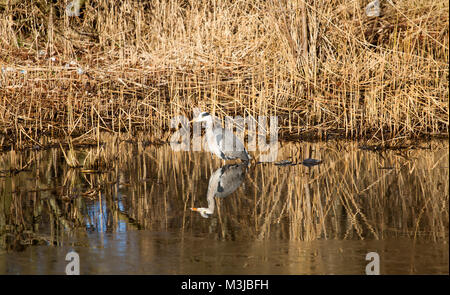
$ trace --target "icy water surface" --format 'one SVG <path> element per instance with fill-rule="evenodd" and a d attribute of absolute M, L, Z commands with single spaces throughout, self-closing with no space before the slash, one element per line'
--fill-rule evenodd
<path fill-rule="evenodd" d="M 73 250 L 79 254 L 81 274 L 365 274 L 367 253 L 376 252 L 380 256 L 380 274 L 449 274 L 448 240 L 449 152 L 448 143 L 436 141 L 422 144 L 422 148 L 382 151 L 364 150 L 359 143 L 338 142 L 316 143 L 281 143 L 278 157 L 279 165 L 254 163 L 249 167 L 236 162 L 224 163 L 203 152 L 173 152 L 169 145 L 155 146 L 111 140 L 100 147 L 79 149 L 74 152 L 80 167 L 70 169 L 60 148 L 20 152 L 8 151 L 0 154 L 0 274 L 65 274 L 66 254 Z M 201 214 L 190 209 L 209 207 L 213 214 Z M 309 159 L 322 160 L 319 165 Z"/>

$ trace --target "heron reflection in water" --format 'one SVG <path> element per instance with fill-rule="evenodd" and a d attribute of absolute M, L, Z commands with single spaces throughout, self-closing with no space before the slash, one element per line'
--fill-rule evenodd
<path fill-rule="evenodd" d="M 207 194 L 208 208 L 191 208 L 192 211 L 195 211 L 200 213 L 202 217 L 206 218 L 210 215 L 214 213 L 215 205 L 215 201 L 214 197 L 218 197 L 223 198 L 229 195 L 235 191 L 242 183 L 245 177 L 246 172 L 248 167 L 247 163 L 240 163 L 238 164 L 228 164 L 216 170 L 211 176 L 209 182 Z"/>

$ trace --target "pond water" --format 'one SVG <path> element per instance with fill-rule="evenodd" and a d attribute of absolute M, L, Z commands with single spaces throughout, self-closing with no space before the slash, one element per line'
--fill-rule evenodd
<path fill-rule="evenodd" d="M 277 161 L 288 160 L 294 164 L 307 159 L 322 160 L 320 164 L 309 167 L 302 165 L 253 164 L 248 167 L 237 162 L 224 163 L 205 152 L 175 152 L 167 145 L 150 146 L 144 142 L 125 142 L 112 138 L 98 147 L 78 148 L 72 152 L 65 150 L 67 158 L 74 156 L 80 167 L 70 168 L 61 148 L 6 151 L 0 154 L 0 274 L 65 274 L 67 252 L 72 251 L 79 253 L 81 274 L 366 274 L 366 253 L 375 252 L 379 255 L 381 274 L 449 274 L 448 242 L 449 148 L 447 141 L 431 141 L 410 149 L 378 151 L 365 150 L 356 142 L 333 141 L 318 143 L 280 143 Z M 190 208 L 212 208 L 212 214 L 196 212 Z"/>

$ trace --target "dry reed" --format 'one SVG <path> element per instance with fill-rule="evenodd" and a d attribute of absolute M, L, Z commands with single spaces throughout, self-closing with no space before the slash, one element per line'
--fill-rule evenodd
<path fill-rule="evenodd" d="M 107 131 L 131 136 L 140 130 L 152 135 L 153 141 L 166 141 L 172 116 L 183 114 L 190 117 L 193 105 L 219 115 L 244 116 L 275 115 L 279 117 L 280 137 L 285 139 L 346 137 L 370 139 L 382 143 L 390 139 L 442 136 L 448 137 L 448 66 L 449 8 L 448 1 L 382 1 L 382 16 L 375 18 L 365 17 L 364 8 L 368 1 L 227 1 L 114 1 L 96 0 L 86 1 L 79 17 L 69 17 L 63 12 L 67 1 L 58 2 L 22 0 L 5 2 L 0 5 L 0 64 L 3 69 L 0 79 L 0 132 L 8 136 L 6 144 L 42 144 L 42 136 L 71 136 L 75 141 L 88 139 L 95 142 L 100 132 Z"/>

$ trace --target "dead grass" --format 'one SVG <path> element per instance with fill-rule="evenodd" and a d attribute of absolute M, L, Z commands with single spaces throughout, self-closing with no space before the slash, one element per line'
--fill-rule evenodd
<path fill-rule="evenodd" d="M 87 0 L 80 17 L 69 17 L 64 14 L 66 0 L 57 2 L 23 0 L 0 6 L 0 64 L 3 70 L 0 76 L 0 130 L 14 144 L 39 142 L 42 135 L 57 136 L 70 135 L 75 141 L 79 138 L 97 140 L 101 130 L 132 135 L 137 131 L 145 131 L 156 140 L 166 140 L 171 118 L 181 114 L 191 117 L 192 107 L 199 107 L 219 115 L 244 116 L 275 115 L 279 116 L 280 138 L 328 138 L 337 136 L 371 139 L 378 142 L 400 138 L 411 138 L 448 135 L 448 80 L 449 8 L 448 1 L 383 1 L 383 15 L 378 18 L 367 18 L 363 11 L 368 1 L 357 0 L 353 1 L 155 1 L 151 2 Z"/>

